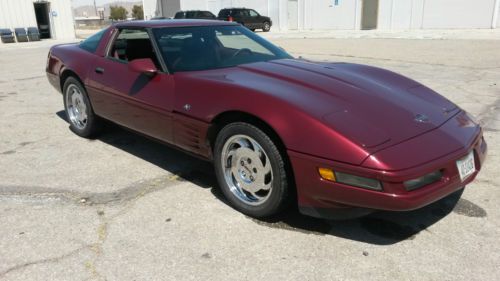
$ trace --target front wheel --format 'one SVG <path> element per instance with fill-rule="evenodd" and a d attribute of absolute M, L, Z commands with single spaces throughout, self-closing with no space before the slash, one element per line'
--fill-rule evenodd
<path fill-rule="evenodd" d="M 233 207 L 243 213 L 253 217 L 267 217 L 275 214 L 285 207 L 289 200 L 289 191 L 285 168 L 284 159 L 275 144 L 262 130 L 248 123 L 237 122 L 225 126 L 217 136 L 214 152 L 216 175 L 223 193 Z"/>
<path fill-rule="evenodd" d="M 70 125 L 70 129 L 76 134 L 82 137 L 88 138 L 92 137 L 97 133 L 101 126 L 100 121 L 93 111 L 88 97 L 84 87 L 77 79 L 73 77 L 66 78 L 63 88 L 63 92 L 65 111 Z"/>

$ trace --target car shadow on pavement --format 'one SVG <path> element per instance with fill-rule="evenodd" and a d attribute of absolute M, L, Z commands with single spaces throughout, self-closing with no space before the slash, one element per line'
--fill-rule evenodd
<path fill-rule="evenodd" d="M 299 213 L 296 207 L 289 210 L 269 219 L 251 219 L 258 224 L 276 228 L 286 229 L 310 234 L 321 235 L 332 235 L 338 237 L 356 241 L 379 245 L 390 245 L 406 240 L 413 240 L 421 231 L 430 232 L 429 227 L 443 218 L 453 211 L 460 199 L 463 190 L 458 192 L 425 207 L 414 211 L 402 212 L 395 212 L 379 211 L 360 218 L 347 220 L 326 220 L 309 217 Z"/>
<path fill-rule="evenodd" d="M 421 232 L 430 232 L 429 227 L 443 218 L 456 209 L 463 191 L 462 190 L 418 210 L 405 212 L 377 212 L 361 218 L 342 221 L 335 221 L 319 219 L 306 216 L 299 213 L 297 207 L 293 206 L 280 214 L 271 218 L 261 219 L 247 218 L 259 225 L 269 227 L 315 235 L 330 235 L 342 238 L 378 245 L 390 245 L 406 240 L 412 240 Z M 199 159 L 160 143 L 112 124 L 107 124 L 105 132 L 100 136 L 96 140 L 115 147 L 153 164 L 183 179 L 203 188 L 210 188 L 213 195 L 224 203 L 229 205 L 218 187 L 217 181 L 211 163 Z M 65 111 L 61 111 L 56 114 L 67 122 Z M 482 216 L 481 209 L 478 216 Z"/>

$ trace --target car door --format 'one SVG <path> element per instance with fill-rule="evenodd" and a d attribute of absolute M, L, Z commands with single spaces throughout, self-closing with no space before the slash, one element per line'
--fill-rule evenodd
<path fill-rule="evenodd" d="M 123 28 L 119 30 L 116 28 L 114 36 L 109 45 L 105 56 L 97 58 L 91 70 L 89 77 L 88 85 L 93 89 L 91 98 L 94 109 L 99 115 L 116 123 L 161 140 L 172 143 L 172 116 L 174 96 L 174 77 L 163 71 L 164 69 L 156 52 L 148 30 L 141 28 Z M 134 59 L 150 58 L 159 70 L 156 75 L 152 76 L 132 71 L 128 64 Z"/>
<path fill-rule="evenodd" d="M 251 18 L 248 10 L 239 10 L 239 14 L 241 19 L 241 21 L 244 25 L 245 26 L 250 29 L 253 29 L 254 23 L 252 22 L 252 18 Z"/>
<path fill-rule="evenodd" d="M 248 10 L 249 18 L 249 22 L 251 23 L 252 29 L 262 28 L 262 19 L 260 15 L 254 10 Z"/>

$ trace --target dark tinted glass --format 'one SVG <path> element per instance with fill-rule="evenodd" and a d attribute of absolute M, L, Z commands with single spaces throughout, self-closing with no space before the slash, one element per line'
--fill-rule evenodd
<path fill-rule="evenodd" d="M 228 17 L 230 13 L 230 10 L 224 9 L 220 11 L 218 15 L 218 17 Z"/>
<path fill-rule="evenodd" d="M 180 19 L 184 17 L 184 12 L 177 12 L 174 17 L 176 19 Z"/>
<path fill-rule="evenodd" d="M 201 14 L 203 17 L 210 18 L 214 17 L 214 15 L 210 12 L 206 11 L 202 11 L 204 12 L 201 12 Z"/>
<path fill-rule="evenodd" d="M 194 71 L 230 67 L 245 64 L 266 61 L 288 58 L 292 57 L 276 46 L 245 28 L 240 26 L 206 26 L 200 27 L 157 28 L 152 29 L 161 52 L 170 71 L 174 72 L 179 71 Z"/>
<path fill-rule="evenodd" d="M 104 29 L 86 39 L 79 44 L 80 48 L 81 48 L 92 53 L 94 53 L 96 50 L 102 38 L 102 37 L 107 29 Z"/>

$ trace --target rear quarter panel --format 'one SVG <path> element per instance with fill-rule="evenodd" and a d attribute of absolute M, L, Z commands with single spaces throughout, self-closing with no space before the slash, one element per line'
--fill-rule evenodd
<path fill-rule="evenodd" d="M 60 79 L 62 74 L 65 70 L 69 70 L 77 74 L 78 78 L 85 84 L 87 84 L 88 71 L 93 67 L 95 58 L 99 56 L 104 56 L 107 43 L 112 35 L 114 28 L 109 28 L 103 36 L 97 48 L 96 52 L 93 53 L 85 50 L 79 47 L 78 43 L 62 44 L 52 46 L 49 52 L 47 60 L 46 71 L 49 82 L 59 91 L 62 92 L 62 87 Z"/>
<path fill-rule="evenodd" d="M 49 54 L 46 72 L 50 83 L 62 93 L 62 87 L 60 79 L 62 74 L 65 70 L 69 70 L 75 73 L 85 85 L 88 71 L 92 67 L 94 59 L 96 55 L 80 48 L 76 44 L 66 44 L 53 46 Z"/>

